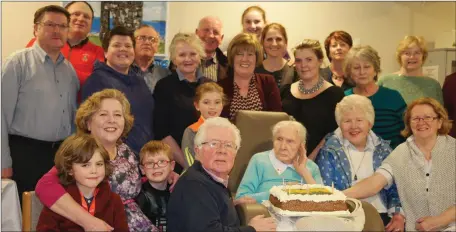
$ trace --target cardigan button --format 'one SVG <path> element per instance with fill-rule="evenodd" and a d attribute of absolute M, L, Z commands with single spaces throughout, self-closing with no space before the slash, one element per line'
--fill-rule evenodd
<path fill-rule="evenodd" d="M 427 187 L 426 189 L 427 193 L 429 190 Z"/>
<path fill-rule="evenodd" d="M 426 172 L 426 176 L 429 176 L 431 174 L 427 173 Z"/>

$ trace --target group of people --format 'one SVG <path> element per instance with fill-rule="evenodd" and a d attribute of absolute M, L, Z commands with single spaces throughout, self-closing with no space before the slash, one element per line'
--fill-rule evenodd
<path fill-rule="evenodd" d="M 254 217 L 247 226 L 241 226 L 234 205 L 267 201 L 269 188 L 284 181 L 333 185 L 348 196 L 365 199 L 377 208 L 388 231 L 417 230 L 443 229 L 455 222 L 455 142 L 451 122 L 456 114 L 455 84 L 456 74 L 448 77 L 442 90 L 438 81 L 424 75 L 421 68 L 427 56 L 425 42 L 421 37 L 407 36 L 399 44 L 395 55 L 401 67 L 397 73 L 380 77 L 381 67 L 378 52 L 369 45 L 354 46 L 350 34 L 344 31 L 333 31 L 323 43 L 330 66 L 321 68 L 325 55 L 319 40 L 305 39 L 289 53 L 287 47 L 288 38 L 284 25 L 267 22 L 265 10 L 257 6 L 247 7 L 242 16 L 243 31 L 232 39 L 225 54 L 219 47 L 223 39 L 223 23 L 217 17 L 208 16 L 201 19 L 194 33 L 178 33 L 173 37 L 169 49 L 171 62 L 169 70 L 153 64 L 161 37 L 152 26 L 142 25 L 134 31 L 118 25 L 104 36 L 101 48 L 88 39 L 94 15 L 91 5 L 86 2 L 71 2 L 64 7 L 49 5 L 36 11 L 34 19 L 34 38 L 27 44 L 27 48 L 9 56 L 2 68 L 2 178 L 11 178 L 17 182 L 19 193 L 34 190 L 45 206 L 36 230 L 50 230 L 181 231 L 256 231 L 275 230 L 275 223 L 272 218 Z M 273 127 L 273 149 L 252 156 L 234 199 L 226 186 L 241 140 L 239 131 L 233 124 L 239 110 L 286 112 L 296 120 L 280 122 Z"/>

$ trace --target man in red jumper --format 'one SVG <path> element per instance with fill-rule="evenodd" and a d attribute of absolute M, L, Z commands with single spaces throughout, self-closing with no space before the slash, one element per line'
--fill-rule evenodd
<path fill-rule="evenodd" d="M 67 42 L 61 50 L 62 53 L 66 59 L 70 61 L 76 72 L 80 83 L 80 89 L 81 89 L 86 79 L 92 72 L 94 64 L 97 60 L 104 62 L 104 52 L 102 48 L 89 41 L 88 35 L 91 30 L 94 14 L 93 9 L 90 4 L 84 1 L 73 1 L 66 5 L 65 8 L 70 14 L 70 29 L 68 33 L 68 38 Z M 31 47 L 35 41 L 34 37 L 27 45 L 26 47 Z M 80 94 L 78 94 L 78 104 L 80 101 Z"/>

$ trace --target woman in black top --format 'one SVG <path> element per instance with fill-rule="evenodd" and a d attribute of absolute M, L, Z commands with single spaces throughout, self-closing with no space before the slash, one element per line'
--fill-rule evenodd
<path fill-rule="evenodd" d="M 287 52 L 287 45 L 288 41 L 287 34 L 285 28 L 281 24 L 277 23 L 271 23 L 266 26 L 263 30 L 261 38 L 261 43 L 263 47 L 266 57 L 261 66 L 257 67 L 255 71 L 257 73 L 261 73 L 273 75 L 277 84 L 279 88 L 284 84 L 288 84 L 292 83 L 294 74 L 294 69 L 288 64 L 288 60 L 283 57 Z"/>
<path fill-rule="evenodd" d="M 323 79 L 320 75 L 320 66 L 324 57 L 320 43 L 316 40 L 305 40 L 295 48 L 294 52 L 296 68 L 299 78 L 299 80 L 292 84 L 287 84 L 282 87 L 281 92 L 283 110 L 305 126 L 308 132 L 307 153 L 310 159 L 314 160 L 322 144 L 321 142 L 327 133 L 334 131 L 337 127 L 334 111 L 337 103 L 344 97 L 344 93 L 341 88 L 333 85 Z"/>
<path fill-rule="evenodd" d="M 158 81 L 154 91 L 155 104 L 154 119 L 155 138 L 168 144 L 171 148 L 176 162 L 175 171 L 178 173 L 187 166 L 183 153 L 180 148 L 180 146 L 184 130 L 190 125 L 197 121 L 200 115 L 196 110 L 193 104 L 193 100 L 197 86 L 210 80 L 202 76 L 201 72 L 198 68 L 200 64 L 202 55 L 205 54 L 203 48 L 201 40 L 194 34 L 177 33 L 172 41 L 169 49 L 171 59 L 176 66 L 176 70 L 170 75 Z"/>

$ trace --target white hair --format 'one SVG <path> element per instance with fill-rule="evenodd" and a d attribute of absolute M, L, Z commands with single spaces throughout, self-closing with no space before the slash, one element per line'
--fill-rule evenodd
<path fill-rule="evenodd" d="M 364 96 L 355 94 L 351 94 L 353 95 L 346 96 L 336 105 L 335 114 L 335 118 L 338 125 L 339 127 L 341 124 L 342 118 L 345 113 L 350 111 L 357 110 L 355 109 L 361 110 L 364 114 L 365 119 L 369 121 L 372 125 L 374 125 L 375 115 L 375 113 L 371 100 Z"/>
<path fill-rule="evenodd" d="M 302 144 L 306 144 L 307 135 L 307 131 L 306 129 L 300 122 L 291 120 L 287 120 L 285 121 L 281 121 L 274 125 L 272 129 L 273 138 L 275 138 L 279 130 L 283 128 L 293 128 L 295 131 L 296 129 L 297 134 L 301 140 Z"/>
<path fill-rule="evenodd" d="M 234 142 L 238 149 L 240 148 L 241 138 L 240 132 L 238 128 L 227 119 L 225 118 L 217 117 L 213 117 L 215 118 L 210 118 L 205 120 L 203 124 L 199 127 L 198 131 L 194 139 L 194 142 L 195 146 L 199 146 L 204 142 L 205 142 L 207 135 L 207 131 L 211 128 L 215 127 L 222 128 L 226 128 L 231 130 L 235 138 Z"/>

